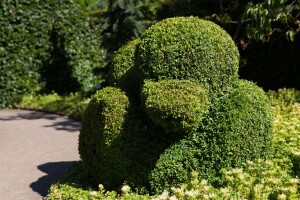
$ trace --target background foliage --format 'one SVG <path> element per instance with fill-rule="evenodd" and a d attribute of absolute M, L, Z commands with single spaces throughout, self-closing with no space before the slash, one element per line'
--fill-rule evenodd
<path fill-rule="evenodd" d="M 59 93 L 63 93 L 80 90 L 85 91 L 91 90 L 95 85 L 103 81 L 103 77 L 97 73 L 103 66 L 105 51 L 100 49 L 101 39 L 97 29 L 97 24 L 80 10 L 80 7 L 68 0 L 58 1 L 49 0 L 45 1 L 36 0 L 31 2 L 11 1 L 5 0 L 0 3 L 0 80 L 0 88 L 1 94 L 0 107 L 4 107 L 10 104 L 18 95 L 40 91 L 48 92 L 55 91 Z"/>

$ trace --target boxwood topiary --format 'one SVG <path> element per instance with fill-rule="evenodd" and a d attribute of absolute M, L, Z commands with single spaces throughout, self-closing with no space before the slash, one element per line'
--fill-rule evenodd
<path fill-rule="evenodd" d="M 197 171 L 201 177 L 216 185 L 222 184 L 222 179 L 220 175 L 220 169 L 228 167 L 241 167 L 243 163 L 248 160 L 253 160 L 257 158 L 265 158 L 269 156 L 270 150 L 272 120 L 271 105 L 263 90 L 252 83 L 244 80 L 239 80 L 234 83 L 215 98 L 210 108 L 209 114 L 204 118 L 197 131 L 192 132 L 182 140 L 169 148 L 162 154 L 150 176 L 150 182 L 153 190 L 159 192 L 172 186 L 175 186 L 189 179 L 190 172 Z"/>
<path fill-rule="evenodd" d="M 126 155 L 124 155 L 122 151 L 118 151 L 115 146 L 118 142 L 118 138 L 123 130 L 123 126 L 129 105 L 129 101 L 127 97 L 119 88 L 108 87 L 97 92 L 92 98 L 84 114 L 82 124 L 81 132 L 79 138 L 79 152 L 84 165 L 89 172 L 98 178 L 99 178 L 98 174 L 105 172 L 100 181 L 113 177 L 117 180 L 119 179 L 119 175 L 126 173 Z M 122 163 L 120 165 L 113 165 L 109 163 L 115 161 Z"/>
<path fill-rule="evenodd" d="M 202 119 L 204 114 L 208 111 L 209 106 L 209 102 L 207 92 L 200 83 L 193 82 L 186 80 L 164 80 L 155 82 L 149 81 L 145 81 L 141 95 L 142 101 L 144 105 L 145 111 L 149 117 L 153 120 L 154 123 L 163 127 L 166 132 L 174 132 L 178 133 L 182 132 L 184 133 L 193 129 L 197 128 Z"/>
<path fill-rule="evenodd" d="M 120 84 L 125 78 L 127 73 L 134 65 L 134 60 L 136 48 L 140 41 L 139 37 L 136 39 L 131 41 L 127 44 L 119 49 L 116 53 L 113 59 L 112 63 L 112 67 L 110 68 L 109 75 L 109 81 L 110 85 L 120 85 Z"/>
<path fill-rule="evenodd" d="M 116 189 L 125 181 L 132 183 L 137 187 L 150 187 L 154 192 L 158 192 L 186 181 L 190 178 L 190 172 L 197 171 L 201 177 L 207 179 L 214 184 L 222 185 L 222 178 L 218 170 L 224 167 L 239 167 L 245 160 L 267 157 L 271 135 L 271 110 L 268 100 L 261 89 L 252 83 L 239 80 L 237 75 L 239 55 L 237 49 L 228 34 L 219 27 L 211 22 L 192 17 L 186 18 L 181 17 L 165 20 L 153 26 L 142 36 L 140 41 L 135 41 L 120 49 L 115 58 L 112 72 L 111 84 L 117 88 L 110 87 L 100 90 L 92 100 L 84 116 L 79 141 L 79 151 L 85 167 L 96 179 L 98 183 L 102 183 L 108 189 Z"/>
<path fill-rule="evenodd" d="M 238 50 L 230 36 L 221 28 L 212 22 L 207 21 L 194 17 L 178 17 L 166 19 L 152 26 L 142 35 L 140 43 L 137 50 L 137 64 L 141 69 L 145 77 L 157 80 L 168 79 L 195 80 L 201 82 L 211 90 L 209 91 L 215 93 L 238 78 L 238 74 L 239 54 Z"/>

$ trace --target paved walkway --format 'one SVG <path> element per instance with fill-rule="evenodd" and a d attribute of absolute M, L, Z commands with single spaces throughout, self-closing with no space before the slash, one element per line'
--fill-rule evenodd
<path fill-rule="evenodd" d="M 0 200 L 39 200 L 46 196 L 52 182 L 59 179 L 70 166 L 72 162 L 79 160 L 78 150 L 78 139 L 80 123 L 65 118 L 57 115 L 32 111 L 16 110 L 0 110 Z"/>

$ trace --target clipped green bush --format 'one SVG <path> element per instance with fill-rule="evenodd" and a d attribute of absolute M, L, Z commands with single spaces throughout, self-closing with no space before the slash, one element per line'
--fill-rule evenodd
<path fill-rule="evenodd" d="M 21 1 L 9 1 L 5 0 L 0 2 L 0 108 L 8 106 L 12 104 L 18 96 L 25 94 L 35 94 L 41 91 L 48 93 L 56 92 L 61 94 L 79 90 L 85 92 L 92 89 L 104 80 L 103 75 L 99 70 L 104 67 L 104 60 L 106 52 L 100 48 L 101 41 L 101 37 L 98 32 L 99 26 L 92 17 L 85 15 L 79 6 L 70 0 L 55 1 L 49 0 Z"/>
<path fill-rule="evenodd" d="M 192 171 L 197 171 L 201 177 L 207 179 L 211 184 L 222 185 L 222 179 L 220 175 L 221 168 L 241 167 L 244 162 L 258 158 L 267 158 L 271 152 L 272 119 L 271 106 L 269 100 L 261 89 L 251 82 L 239 80 L 224 90 L 212 103 L 209 112 L 202 121 L 197 130 L 193 132 L 177 143 L 165 151 L 157 162 L 155 167 L 151 174 L 151 186 L 158 192 L 189 180 Z"/>
<path fill-rule="evenodd" d="M 112 62 L 112 65 L 109 72 L 109 81 L 110 85 L 115 86 L 121 88 L 129 94 L 127 95 L 131 95 L 133 94 L 137 96 L 139 93 L 140 87 L 138 83 L 137 85 L 137 81 L 139 84 L 141 81 L 138 70 L 134 65 L 135 65 L 135 60 L 136 50 L 140 41 L 139 37 L 120 48 L 115 55 Z"/>
<path fill-rule="evenodd" d="M 118 138 L 121 134 L 123 130 L 123 126 L 129 105 L 129 101 L 125 94 L 116 88 L 109 87 L 97 92 L 92 98 L 84 114 L 79 142 L 79 150 L 81 158 L 88 171 L 95 175 L 102 174 L 103 180 L 99 179 L 104 182 L 107 179 L 113 177 L 117 179 L 125 173 L 127 165 L 126 156 L 123 152 L 118 150 Z M 116 160 L 123 164 L 115 165 L 110 164 Z"/>
<path fill-rule="evenodd" d="M 122 48 L 117 52 L 112 70 L 111 87 L 100 90 L 93 98 L 85 113 L 79 140 L 79 152 L 86 170 L 108 189 L 117 189 L 124 181 L 138 188 L 145 188 L 155 193 L 160 193 L 164 190 L 188 181 L 192 171 L 197 172 L 201 178 L 207 178 L 211 184 L 220 185 L 224 183 L 220 170 L 224 167 L 238 167 L 248 159 L 266 158 L 269 154 L 271 134 L 271 106 L 263 91 L 254 84 L 238 79 L 238 65 L 239 55 L 234 43 L 225 31 L 211 22 L 192 17 L 181 17 L 163 20 L 146 31 L 139 41 L 135 41 Z"/>
<path fill-rule="evenodd" d="M 146 114 L 152 119 L 154 123 L 163 127 L 166 132 L 175 132 L 177 133 L 190 131 L 197 128 L 202 119 L 204 114 L 208 111 L 209 106 L 209 102 L 207 92 L 200 84 L 193 82 L 185 80 L 163 80 L 157 82 L 145 81 L 141 95 L 142 101 L 144 105 Z"/>
<path fill-rule="evenodd" d="M 212 22 L 207 21 L 194 17 L 179 17 L 177 18 L 170 18 L 162 21 L 152 26 L 142 35 L 140 43 L 138 47 L 137 62 L 141 69 L 144 76 L 155 80 L 170 79 L 192 80 L 201 82 L 208 87 L 210 92 L 215 93 L 232 82 L 237 79 L 238 75 L 239 53 L 237 48 L 229 35 L 221 28 Z"/>
<path fill-rule="evenodd" d="M 138 39 L 133 40 L 119 49 L 115 55 L 113 59 L 112 67 L 110 68 L 109 77 L 109 81 L 111 85 L 116 85 L 120 86 L 123 80 L 126 79 L 129 70 L 133 68 L 134 64 L 134 59 L 137 45 L 138 45 L 140 41 L 139 37 Z"/>

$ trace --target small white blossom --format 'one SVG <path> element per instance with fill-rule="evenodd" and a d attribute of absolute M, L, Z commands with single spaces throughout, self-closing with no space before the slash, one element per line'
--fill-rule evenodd
<path fill-rule="evenodd" d="M 188 196 L 193 197 L 195 197 L 200 193 L 196 190 L 189 190 L 191 191 L 187 191 L 184 193 Z"/>
<path fill-rule="evenodd" d="M 97 194 L 97 192 L 95 191 L 93 191 L 89 193 L 91 196 L 96 196 Z"/>
<path fill-rule="evenodd" d="M 167 200 L 169 197 L 169 193 L 166 191 L 164 191 L 160 196 L 159 194 L 158 199 L 161 200 Z"/>
<path fill-rule="evenodd" d="M 278 199 L 286 199 L 286 195 L 284 194 L 280 194 L 279 196 L 278 194 Z"/>
<path fill-rule="evenodd" d="M 299 179 L 295 178 L 291 178 L 293 179 L 290 179 L 290 183 L 295 184 L 299 183 Z"/>
<path fill-rule="evenodd" d="M 121 190 L 124 194 L 128 194 L 129 193 L 131 189 L 128 185 L 124 185 L 121 189 Z"/>
<path fill-rule="evenodd" d="M 208 181 L 204 179 L 199 183 L 202 185 L 207 185 L 208 183 Z"/>
<path fill-rule="evenodd" d="M 177 197 L 176 196 L 172 196 L 168 199 L 171 200 L 177 200 Z"/>

